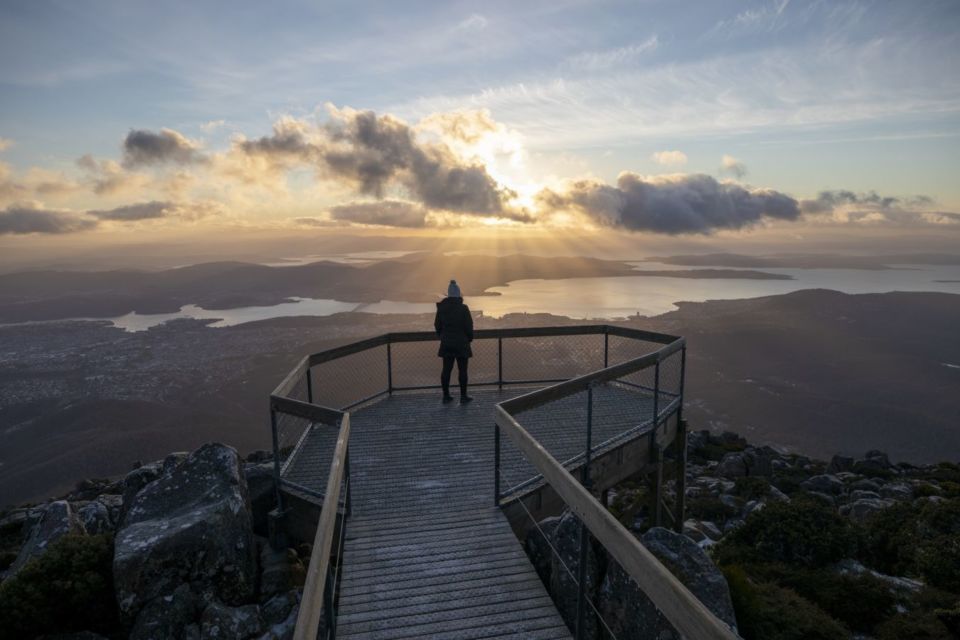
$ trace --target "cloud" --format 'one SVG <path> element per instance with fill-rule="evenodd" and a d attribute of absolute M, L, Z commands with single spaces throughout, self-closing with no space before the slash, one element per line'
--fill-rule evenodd
<path fill-rule="evenodd" d="M 925 195 L 906 197 L 881 196 L 875 192 L 857 193 L 847 190 L 821 191 L 815 199 L 805 199 L 800 202 L 800 208 L 806 214 L 823 218 L 830 217 L 834 222 L 847 223 L 884 224 L 905 225 L 920 223 L 933 224 L 960 224 L 960 213 L 934 210 L 935 200 Z"/>
<path fill-rule="evenodd" d="M 688 159 L 686 154 L 678 150 L 673 150 L 671 151 L 659 151 L 652 154 L 652 159 L 656 162 L 662 165 L 683 165 L 687 163 Z"/>
<path fill-rule="evenodd" d="M 207 160 L 199 151 L 200 145 L 174 130 L 163 128 L 158 134 L 148 130 L 130 130 L 123 143 L 123 165 L 129 168 L 170 163 L 183 165 L 203 162 Z"/>
<path fill-rule="evenodd" d="M 470 31 L 477 31 L 485 29 L 489 25 L 489 21 L 485 16 L 475 13 L 469 16 L 465 19 L 458 23 L 456 28 L 459 30 Z"/>
<path fill-rule="evenodd" d="M 208 121 L 200 125 L 201 129 L 206 132 L 210 132 L 222 127 L 226 126 L 227 122 L 223 119 L 214 120 Z"/>
<path fill-rule="evenodd" d="M 385 200 L 377 202 L 355 202 L 330 208 L 330 217 L 335 220 L 362 224 L 379 225 L 398 227 L 421 228 L 427 226 L 427 209 L 415 203 L 400 201 Z"/>
<path fill-rule="evenodd" d="M 435 113 L 423 118 L 418 124 L 416 128 L 427 131 L 434 131 L 446 138 L 450 138 L 474 145 L 490 134 L 506 131 L 506 127 L 492 118 L 488 109 L 460 109 L 451 111 Z"/>
<path fill-rule="evenodd" d="M 313 166 L 321 176 L 347 182 L 359 194 L 383 198 L 391 186 L 407 189 L 411 198 L 429 208 L 476 215 L 512 217 L 505 203 L 517 194 L 497 184 L 482 164 L 461 160 L 447 145 L 417 141 L 415 130 L 404 122 L 390 115 L 377 116 L 374 112 L 329 107 L 331 119 L 322 126 L 316 127 L 302 120 L 285 118 L 275 123 L 273 134 L 256 140 L 240 140 L 234 148 L 240 153 L 268 159 L 275 169 L 285 170 L 297 165 Z"/>
<path fill-rule="evenodd" d="M 0 137 L 0 153 L 10 148 L 14 145 L 14 141 L 10 139 L 6 138 Z"/>
<path fill-rule="evenodd" d="M 723 174 L 734 176 L 738 179 L 741 179 L 747 175 L 747 168 L 745 164 L 732 156 L 726 154 L 722 156 L 720 171 Z"/>
<path fill-rule="evenodd" d="M 551 211 L 566 210 L 580 213 L 601 226 L 669 234 L 708 233 L 718 229 L 740 229 L 758 223 L 767 218 L 793 220 L 800 216 L 799 204 L 792 197 L 770 189 L 747 189 L 735 183 L 720 182 L 704 174 L 686 174 L 650 177 L 624 172 L 618 178 L 616 187 L 593 180 L 581 180 L 568 184 L 564 191 L 543 190 L 537 198 L 541 206 Z"/>
<path fill-rule="evenodd" d="M 89 210 L 88 214 L 102 220 L 119 221 L 136 221 L 166 217 L 172 208 L 172 204 L 168 202 L 151 201 L 117 207 L 109 210 Z"/>
<path fill-rule="evenodd" d="M 589 72 L 594 72 L 617 67 L 634 61 L 643 54 L 657 49 L 659 45 L 658 35 L 654 34 L 642 42 L 602 51 L 592 51 L 582 52 L 565 60 L 565 66 L 573 70 Z"/>
<path fill-rule="evenodd" d="M 86 175 L 85 181 L 96 195 L 112 195 L 142 188 L 148 181 L 146 177 L 140 174 L 128 172 L 116 161 L 108 159 L 98 160 L 88 153 L 76 160 L 76 164 Z"/>
<path fill-rule="evenodd" d="M 88 230 L 97 226 L 97 220 L 69 211 L 44 209 L 32 204 L 10 206 L 0 211 L 0 235 L 8 234 L 17 235 L 38 233 L 43 234 L 61 234 Z"/>

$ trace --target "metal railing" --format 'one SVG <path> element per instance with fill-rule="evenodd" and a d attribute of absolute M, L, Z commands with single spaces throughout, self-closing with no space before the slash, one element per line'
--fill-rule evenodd
<path fill-rule="evenodd" d="M 567 501 L 573 490 L 555 479 L 557 465 L 572 480 L 569 470 L 579 468 L 582 480 L 589 488 L 592 459 L 649 431 L 651 452 L 661 451 L 670 441 L 662 427 L 670 416 L 681 417 L 686 345 L 683 338 L 612 325 L 576 325 L 572 326 L 476 330 L 474 334 L 470 387 L 536 386 L 540 389 L 498 405 L 496 416 L 496 503 L 503 504 L 541 483 L 550 482 Z M 349 441 L 350 412 L 393 393 L 440 388 L 436 363 L 437 336 L 433 331 L 386 334 L 303 357 L 269 397 L 278 510 L 283 515 L 286 501 L 294 496 L 322 504 L 297 630 L 297 638 L 334 637 L 343 539 L 350 504 Z M 555 415 L 545 422 L 555 425 L 535 438 L 512 417 L 523 411 L 530 427 L 538 407 L 567 402 L 582 392 L 586 397 L 585 433 L 558 428 Z M 500 438 L 503 429 L 522 453 L 515 465 L 503 464 Z M 593 428 L 597 396 L 601 398 L 607 432 L 598 434 Z M 582 408 L 572 407 L 564 417 L 579 426 Z M 501 491 L 501 477 L 507 469 L 511 472 L 506 491 Z M 546 456 L 532 456 L 526 448 L 529 444 Z M 630 533 L 622 531 L 616 533 L 617 540 Z M 598 525 L 593 521 L 586 526 L 592 531 Z M 596 539 L 612 541 L 594 532 Z M 666 576 L 673 577 L 653 560 Z"/>
<path fill-rule="evenodd" d="M 588 593 L 589 588 L 600 591 L 596 576 L 589 576 L 591 538 L 599 543 L 612 562 L 628 576 L 682 636 L 694 640 L 719 638 L 732 639 L 739 637 L 698 600 L 592 493 L 591 465 L 594 455 L 612 445 L 610 441 L 594 444 L 593 425 L 598 391 L 613 386 L 625 386 L 649 392 L 652 409 L 649 419 L 639 420 L 633 436 L 645 428 L 643 435 L 649 438 L 648 462 L 656 464 L 653 520 L 658 524 L 661 518 L 663 449 L 672 441 L 678 442 L 680 465 L 685 461 L 685 423 L 682 419 L 682 398 L 685 369 L 685 339 L 662 336 L 670 340 L 658 350 L 497 404 L 495 419 L 495 460 L 494 481 L 497 506 L 519 503 L 525 510 L 522 493 L 530 482 L 501 491 L 502 473 L 501 431 L 505 432 L 517 450 L 537 471 L 536 480 L 549 486 L 578 521 L 579 527 L 575 572 L 560 558 L 560 585 L 571 579 L 576 589 L 575 616 L 565 616 L 577 640 L 605 635 L 616 639 L 616 622 L 604 619 L 602 602 L 595 603 Z M 517 420 L 520 415 L 580 395 L 585 395 L 584 454 L 561 462 L 529 431 Z M 662 393 L 664 363 L 678 353 L 680 357 L 679 393 L 674 399 Z M 678 464 L 678 514 L 672 514 L 675 525 L 682 526 L 684 475 Z M 637 383 L 635 377 L 651 369 L 654 386 Z M 528 510 L 535 527 L 559 559 L 559 554 Z M 665 432 L 670 417 L 675 417 L 675 430 L 671 435 Z M 575 467 L 579 480 L 571 471 Z"/>

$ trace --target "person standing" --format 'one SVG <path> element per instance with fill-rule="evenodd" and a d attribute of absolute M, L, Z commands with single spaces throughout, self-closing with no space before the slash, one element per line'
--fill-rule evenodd
<path fill-rule="evenodd" d="M 455 279 L 448 284 L 447 297 L 438 302 L 434 325 L 440 340 L 438 355 L 442 360 L 441 384 L 443 392 L 443 403 L 448 403 L 453 401 L 449 388 L 453 365 L 457 365 L 461 404 L 469 403 L 473 399 L 467 394 L 468 376 L 468 359 L 473 355 L 470 343 L 473 339 L 473 320 L 469 308 L 464 304 L 460 288 Z"/>

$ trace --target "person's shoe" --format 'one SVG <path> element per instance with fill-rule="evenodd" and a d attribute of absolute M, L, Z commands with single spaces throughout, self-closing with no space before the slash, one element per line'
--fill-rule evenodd
<path fill-rule="evenodd" d="M 453 401 L 454 400 L 453 396 L 449 395 L 445 395 L 442 400 L 443 404 L 447 404 Z"/>
<path fill-rule="evenodd" d="M 473 399 L 473 398 L 465 395 L 460 397 L 460 404 L 466 404 L 474 400 Z"/>

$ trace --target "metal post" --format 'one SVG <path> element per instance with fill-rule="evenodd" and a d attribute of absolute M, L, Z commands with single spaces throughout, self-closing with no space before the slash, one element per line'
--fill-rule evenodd
<path fill-rule="evenodd" d="M 392 353 L 391 349 L 392 343 L 388 342 L 386 346 L 387 346 L 387 391 L 389 395 L 392 395 L 393 390 L 392 367 Z"/>
<path fill-rule="evenodd" d="M 278 432 L 277 415 L 276 408 L 271 400 L 270 408 L 272 441 L 276 499 L 278 511 L 283 512 L 283 503 L 281 487 L 280 456 L 279 436 Z"/>
<path fill-rule="evenodd" d="M 662 447 L 658 444 L 654 444 L 654 452 L 656 463 L 654 475 L 654 526 L 660 527 L 662 523 L 662 511 L 663 465 L 663 452 Z"/>
<path fill-rule="evenodd" d="M 653 427 L 651 433 L 651 439 L 650 443 L 651 455 L 656 444 L 657 432 L 659 424 L 659 395 L 660 373 L 660 363 L 658 359 L 655 365 L 654 395 L 653 400 Z"/>
<path fill-rule="evenodd" d="M 500 430 L 499 425 L 495 423 L 494 427 L 495 431 L 494 437 L 495 443 L 495 469 L 494 488 L 495 492 L 494 497 L 494 502 L 495 506 L 499 506 L 500 494 L 500 470 L 501 466 L 500 435 Z"/>
<path fill-rule="evenodd" d="M 503 344 L 502 337 L 498 337 L 498 385 L 502 390 L 503 382 Z"/>
<path fill-rule="evenodd" d="M 610 365 L 608 364 L 609 360 L 609 335 L 605 328 L 604 333 L 604 354 L 603 367 L 606 368 Z"/>
<path fill-rule="evenodd" d="M 577 640 L 584 638 L 586 631 L 585 626 L 587 587 L 586 583 L 587 575 L 587 558 L 589 542 L 589 532 L 581 519 L 580 524 L 580 541 L 578 575 L 578 589 L 576 635 Z M 590 473 L 592 442 L 593 387 L 592 383 L 587 390 L 588 395 L 587 402 L 586 446 L 584 463 L 581 478 L 583 486 L 589 491 L 592 485 Z"/>
<path fill-rule="evenodd" d="M 581 519 L 579 531 L 580 539 L 578 574 L 577 613 L 575 635 L 576 640 L 581 640 L 585 638 L 586 596 L 587 564 L 588 540 L 589 532 Z"/>
<path fill-rule="evenodd" d="M 677 433 L 675 441 L 677 449 L 676 452 L 676 486 L 677 496 L 676 501 L 675 528 L 678 533 L 682 533 L 685 516 L 686 465 L 687 461 L 687 423 L 685 419 L 682 419 L 678 412 L 677 423 Z"/>
<path fill-rule="evenodd" d="M 306 372 L 307 395 L 307 399 L 309 403 L 313 403 L 313 393 L 312 374 L 312 370 L 308 365 Z"/>
<path fill-rule="evenodd" d="M 586 434 L 586 442 L 585 459 L 581 477 L 582 483 L 584 487 L 590 490 L 592 483 L 590 471 L 592 448 L 592 425 L 593 403 L 593 384 L 588 385 L 587 394 L 587 411 Z"/>

